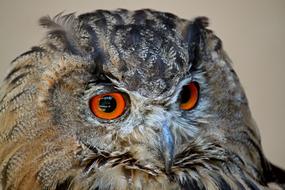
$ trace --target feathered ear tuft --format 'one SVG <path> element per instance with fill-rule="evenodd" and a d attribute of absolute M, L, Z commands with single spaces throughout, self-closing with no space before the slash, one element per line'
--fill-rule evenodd
<path fill-rule="evenodd" d="M 54 21 L 50 16 L 44 16 L 39 19 L 39 24 L 45 28 L 54 28 L 58 27 L 58 24 L 55 22 Z"/>
<path fill-rule="evenodd" d="M 58 14 L 53 18 L 49 16 L 45 16 L 41 18 L 40 17 L 39 24 L 44 27 L 48 29 L 48 33 L 47 38 L 48 43 L 51 48 L 57 51 L 67 51 L 73 54 L 80 54 L 80 50 L 78 46 L 78 36 L 77 38 L 76 33 L 74 30 L 77 24 L 77 19 L 74 13 L 67 14 L 65 15 L 64 16 L 62 12 Z"/>
<path fill-rule="evenodd" d="M 208 17 L 202 16 L 200 17 L 195 18 L 194 23 L 195 24 L 199 26 L 200 27 L 205 29 L 206 28 L 209 26 L 209 21 Z"/>
<path fill-rule="evenodd" d="M 63 12 L 62 12 L 58 14 L 53 18 L 52 18 L 49 16 L 45 16 L 41 18 L 40 17 L 39 24 L 44 27 L 52 30 L 53 29 L 60 29 L 64 30 L 66 29 L 70 29 L 71 26 L 76 22 L 76 18 L 75 13 L 71 13 L 69 14 L 63 15 Z"/>
<path fill-rule="evenodd" d="M 186 26 L 184 37 L 185 40 L 188 45 L 189 61 L 191 69 L 194 70 L 196 69 L 197 64 L 196 64 L 199 59 L 201 55 L 200 48 L 203 42 L 203 39 L 206 31 L 211 31 L 206 28 L 209 26 L 209 19 L 206 17 L 198 17 L 196 18 Z"/>

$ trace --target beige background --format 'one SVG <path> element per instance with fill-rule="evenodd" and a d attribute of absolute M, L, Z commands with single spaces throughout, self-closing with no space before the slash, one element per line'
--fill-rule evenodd
<path fill-rule="evenodd" d="M 285 132 L 285 89 L 284 85 L 285 79 L 285 65 L 284 61 L 285 55 L 285 0 L 202 0 L 198 1 L 186 0 L 162 0 L 158 1 L 152 0 L 139 1 L 131 0 L 50 0 L 0 0 L 0 79 L 2 80 L 10 61 L 21 53 L 27 50 L 32 46 L 37 44 L 42 39 L 44 32 L 37 24 L 38 18 L 48 14 L 52 16 L 62 11 L 67 13 L 74 12 L 80 13 L 97 9 L 105 9 L 126 8 L 130 9 L 147 8 L 152 8 L 172 12 L 182 17 L 189 18 L 202 15 L 207 16 L 211 19 L 211 27 L 224 42 L 224 46 L 234 63 L 234 67 L 239 75 L 245 89 L 250 102 L 251 109 L 259 127 L 261 133 L 263 146 L 267 157 L 275 163 L 285 168 L 285 140 L 284 136 Z"/>

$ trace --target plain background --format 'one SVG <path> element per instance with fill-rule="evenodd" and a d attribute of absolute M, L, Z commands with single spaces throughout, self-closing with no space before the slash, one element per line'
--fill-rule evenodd
<path fill-rule="evenodd" d="M 77 12 L 77 14 L 98 9 L 107 9 L 126 8 L 130 9 L 151 8 L 165 11 L 169 11 L 178 15 L 178 16 L 191 19 L 196 16 L 205 16 L 209 17 L 211 22 L 210 27 L 223 41 L 225 50 L 226 50 L 234 63 L 234 67 L 238 74 L 247 94 L 253 115 L 259 127 L 262 138 L 262 142 L 265 153 L 271 161 L 285 168 L 285 140 L 284 136 L 285 132 L 285 89 L 284 85 L 285 79 L 285 66 L 284 62 L 285 54 L 285 0 L 201 0 L 197 1 L 187 0 L 147 0 L 141 1 L 127 0 L 46 0 L 0 0 L 0 79 L 2 80 L 11 61 L 18 55 L 28 50 L 32 46 L 38 44 L 45 34 L 45 30 L 38 26 L 37 20 L 42 16 L 48 15 L 53 16 L 62 11 L 66 13 Z"/>

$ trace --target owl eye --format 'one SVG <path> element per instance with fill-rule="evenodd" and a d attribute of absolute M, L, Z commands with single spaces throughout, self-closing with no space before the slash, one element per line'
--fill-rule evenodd
<path fill-rule="evenodd" d="M 180 95 L 180 109 L 185 110 L 189 110 L 193 109 L 196 105 L 198 101 L 199 97 L 199 87 L 197 82 L 190 82 L 190 83 L 183 87 L 183 88 Z"/>
<path fill-rule="evenodd" d="M 97 117 L 102 119 L 111 120 L 117 118 L 123 114 L 126 105 L 125 100 L 122 94 L 117 92 L 113 93 L 110 93 L 98 95 L 95 96 L 90 99 L 90 108 L 93 114 Z"/>

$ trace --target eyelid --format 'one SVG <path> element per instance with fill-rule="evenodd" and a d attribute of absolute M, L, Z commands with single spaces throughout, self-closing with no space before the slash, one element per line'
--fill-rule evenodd
<path fill-rule="evenodd" d="M 115 92 L 116 92 L 120 91 L 115 88 L 113 84 L 109 83 L 95 83 L 91 86 L 88 86 L 88 90 L 86 90 L 86 94 L 85 97 L 88 98 L 89 101 L 90 97 L 92 97 L 97 95 L 110 93 Z"/>

